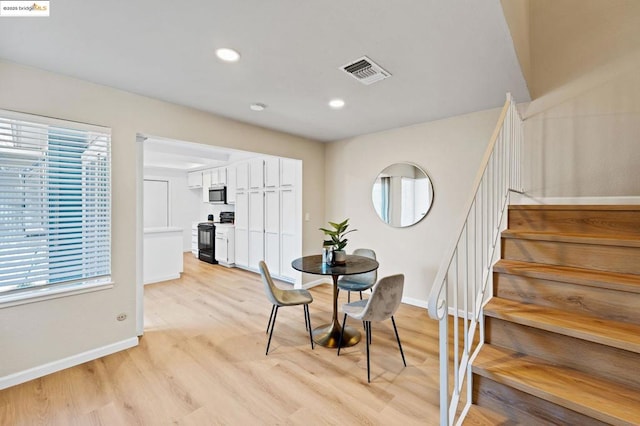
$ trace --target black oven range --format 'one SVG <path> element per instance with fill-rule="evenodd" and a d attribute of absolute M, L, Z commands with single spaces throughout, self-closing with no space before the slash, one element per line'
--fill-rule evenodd
<path fill-rule="evenodd" d="M 213 264 L 218 264 L 218 262 L 215 258 L 215 224 L 212 222 L 204 222 L 198 224 L 198 258 L 203 261 Z"/>

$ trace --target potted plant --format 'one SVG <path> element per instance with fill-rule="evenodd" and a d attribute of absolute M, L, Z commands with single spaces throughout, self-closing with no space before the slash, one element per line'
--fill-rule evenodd
<path fill-rule="evenodd" d="M 347 230 L 349 226 L 348 224 L 349 218 L 340 223 L 328 222 L 333 229 L 319 228 L 323 233 L 331 239 L 324 240 L 324 247 L 333 247 L 332 263 L 341 265 L 346 263 L 346 253 L 344 250 L 348 241 L 345 237 L 346 234 L 356 231 L 356 229 Z"/>

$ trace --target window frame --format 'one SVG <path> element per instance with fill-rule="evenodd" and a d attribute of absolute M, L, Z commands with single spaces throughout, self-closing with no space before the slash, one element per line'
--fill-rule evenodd
<path fill-rule="evenodd" d="M 108 135 L 108 164 L 106 168 L 108 175 L 107 183 L 108 187 L 108 242 L 107 246 L 109 254 L 108 266 L 109 274 L 73 280 L 67 279 L 63 281 L 4 291 L 0 291 L 0 309 L 12 306 L 68 296 L 113 288 L 115 284 L 112 279 L 112 262 L 113 206 L 112 202 L 113 196 L 113 178 L 111 158 L 112 134 L 111 128 L 69 120 L 54 118 L 8 110 L 0 109 L 0 117 L 11 120 L 18 120 L 70 131 L 93 132 Z M 90 197 L 84 190 L 84 175 L 82 181 L 82 194 L 81 203 L 85 203 Z M 85 161 L 83 152 L 80 156 L 81 162 Z M 51 136 L 47 136 L 47 143 L 51 143 Z M 7 147 L 5 142 L 4 149 L 12 149 Z M 46 152 L 51 152 L 48 145 Z M 84 223 L 81 229 L 85 230 Z M 0 140 L 0 146 L 3 141 L 8 140 Z M 47 189 L 51 188 L 47 184 Z"/>

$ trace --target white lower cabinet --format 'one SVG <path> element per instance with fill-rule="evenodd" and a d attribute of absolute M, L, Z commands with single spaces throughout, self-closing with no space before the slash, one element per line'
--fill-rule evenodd
<path fill-rule="evenodd" d="M 236 195 L 235 230 L 235 264 L 238 266 L 247 268 L 249 265 L 249 246 L 248 229 L 249 201 L 247 192 L 238 192 Z"/>
<path fill-rule="evenodd" d="M 234 265 L 235 261 L 235 236 L 234 227 L 231 225 L 226 225 L 220 224 L 216 225 L 215 234 L 215 257 L 219 264 L 229 267 Z"/>
<path fill-rule="evenodd" d="M 264 259 L 264 193 L 261 189 L 248 192 L 249 197 L 248 204 L 249 213 L 248 216 L 248 233 L 249 263 L 248 265 L 250 269 L 258 270 L 259 262 Z"/>
<path fill-rule="evenodd" d="M 265 261 L 269 267 L 272 274 L 277 276 L 281 276 L 280 251 L 280 194 L 279 190 L 270 190 L 265 190 L 264 201 L 264 239 L 265 237 L 264 253 Z"/>
<path fill-rule="evenodd" d="M 296 225 L 298 222 L 298 215 L 295 213 L 298 211 L 295 188 L 290 187 L 280 189 L 279 219 L 280 229 L 279 235 L 280 255 L 280 276 L 294 281 L 300 274 L 291 267 L 291 262 L 296 258 L 300 256 L 298 249 L 299 245 L 299 238 Z"/>
<path fill-rule="evenodd" d="M 192 223 L 191 244 L 191 251 L 193 255 L 197 258 L 198 256 L 198 222 L 194 222 Z"/>

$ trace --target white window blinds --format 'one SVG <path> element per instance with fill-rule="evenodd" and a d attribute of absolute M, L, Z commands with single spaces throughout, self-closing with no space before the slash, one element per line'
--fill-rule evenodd
<path fill-rule="evenodd" d="M 111 182 L 110 177 L 110 130 L 103 128 L 0 110 L 0 295 L 49 286 L 107 279 L 111 272 L 110 243 Z"/>

